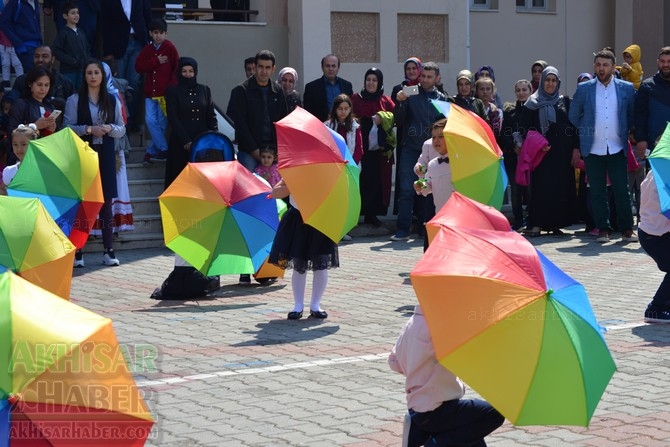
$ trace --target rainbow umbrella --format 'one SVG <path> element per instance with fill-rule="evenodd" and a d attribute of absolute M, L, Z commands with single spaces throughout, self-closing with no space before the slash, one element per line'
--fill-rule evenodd
<path fill-rule="evenodd" d="M 509 222 L 506 217 L 493 207 L 479 203 L 455 191 L 452 194 L 446 203 L 426 225 L 429 242 L 433 239 L 442 226 L 453 226 L 475 228 L 502 231 L 510 231 L 511 227 Z"/>
<path fill-rule="evenodd" d="M 253 276 L 262 283 L 264 279 L 277 278 L 283 278 L 286 270 L 268 262 L 269 256 L 268 256 Z M 281 199 L 276 199 L 278 218 L 280 220 L 288 209 L 286 202 Z M 255 173 L 254 175 L 270 187 L 270 184 L 264 179 Z"/>
<path fill-rule="evenodd" d="M 165 241 L 167 246 L 204 274 L 211 275 L 242 273 L 255 273 L 269 254 L 279 221 L 277 203 L 267 198 L 270 188 L 236 161 L 219 162 L 190 163 L 159 198 Z"/>
<path fill-rule="evenodd" d="M 489 125 L 477 115 L 454 104 L 450 105 L 448 120 L 444 129 L 445 141 L 448 149 L 453 182 L 455 189 L 464 195 L 484 204 L 492 206 L 499 210 L 502 206 L 504 194 L 508 181 L 502 157 L 502 152 Z"/>
<path fill-rule="evenodd" d="M 0 272 L 0 445 L 5 446 L 142 446 L 153 426 L 153 419 L 135 384 L 113 330 L 112 321 L 53 295 L 3 268 Z"/>
<path fill-rule="evenodd" d="M 65 299 L 69 299 L 75 248 L 46 211 L 39 200 L 14 197 L 0 196 L 0 265 L 14 271 L 27 280 Z"/>
<path fill-rule="evenodd" d="M 654 148 L 650 155 L 647 157 L 649 161 L 657 188 L 659 197 L 661 211 L 663 215 L 670 219 L 670 124 L 668 124 L 658 143 Z"/>
<path fill-rule="evenodd" d="M 39 198 L 47 211 L 70 240 L 78 248 L 82 248 L 85 244 L 93 224 L 104 201 L 99 170 L 97 153 L 93 150 L 68 127 L 58 132 L 31 142 L 20 168 L 8 188 L 8 195 L 20 197 Z"/>
<path fill-rule="evenodd" d="M 553 264 L 518 233 L 458 227 L 443 227 L 434 238 L 425 254 L 410 274 L 412 284 L 424 312 L 439 362 L 460 377 L 515 425 L 574 425 L 587 426 L 615 370 L 615 364 L 607 347 L 583 287 Z"/>
<path fill-rule="evenodd" d="M 357 225 L 361 206 L 359 182 L 360 171 L 353 159 L 343 138 L 308 112 L 298 107 L 290 114 L 275 124 L 278 144 L 279 171 L 299 209 L 304 222 L 320 231 L 336 243 L 350 230 Z"/>

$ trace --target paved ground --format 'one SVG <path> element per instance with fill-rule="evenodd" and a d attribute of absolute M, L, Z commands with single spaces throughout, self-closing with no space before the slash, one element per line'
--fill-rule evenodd
<path fill-rule="evenodd" d="M 223 287 L 208 299 L 186 302 L 149 300 L 149 296 L 171 270 L 173 259 L 167 248 L 118 252 L 122 265 L 116 269 L 94 265 L 98 255 L 86 254 L 87 268 L 75 270 L 72 289 L 73 301 L 113 319 L 119 341 L 138 352 L 135 376 L 157 421 L 149 446 L 400 446 L 401 418 L 405 410 L 402 377 L 388 369 L 385 358 L 416 302 L 407 274 L 422 255 L 421 242 L 392 243 L 385 237 L 358 237 L 340 248 L 341 268 L 331 271 L 327 292 L 322 304 L 331 317 L 324 321 L 309 319 L 288 322 L 285 318 L 292 305 L 289 277 L 271 286 L 237 287 L 235 277 L 222 277 Z M 600 324 L 608 328 L 605 336 L 618 368 L 588 428 L 568 427 L 515 427 L 507 423 L 487 440 L 491 446 L 670 446 L 670 355 L 670 326 L 646 325 L 641 322 L 643 311 L 662 276 L 637 244 L 596 244 L 589 235 L 535 237 L 532 241 L 551 260 L 585 285 Z"/>

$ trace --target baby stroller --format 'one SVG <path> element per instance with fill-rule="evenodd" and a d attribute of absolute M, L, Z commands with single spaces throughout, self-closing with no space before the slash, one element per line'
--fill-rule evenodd
<path fill-rule="evenodd" d="M 229 138 L 218 132 L 212 131 L 208 131 L 202 133 L 195 138 L 191 146 L 191 157 L 190 162 L 203 162 L 226 161 L 231 161 L 235 160 L 235 153 L 233 144 Z"/>

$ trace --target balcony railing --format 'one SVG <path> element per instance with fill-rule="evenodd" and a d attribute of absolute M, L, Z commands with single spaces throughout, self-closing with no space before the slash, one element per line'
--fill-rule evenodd
<path fill-rule="evenodd" d="M 210 20 L 221 21 L 244 22 L 251 22 L 250 18 L 259 14 L 259 10 L 240 10 L 201 8 L 190 8 L 167 7 L 163 8 L 152 8 L 152 12 L 154 16 L 165 16 L 166 20 Z"/>

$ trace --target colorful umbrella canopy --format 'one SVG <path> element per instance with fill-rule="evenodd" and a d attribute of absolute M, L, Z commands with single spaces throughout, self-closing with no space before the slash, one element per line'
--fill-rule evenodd
<path fill-rule="evenodd" d="M 661 213 L 670 219 L 670 124 L 668 124 L 658 143 L 648 157 L 651 168 L 654 173 L 654 180 L 657 187 L 660 203 Z"/>
<path fill-rule="evenodd" d="M 213 275 L 256 272 L 268 255 L 279 223 L 277 202 L 267 198 L 270 188 L 236 161 L 222 162 L 190 163 L 159 198 L 165 241 L 167 246 L 204 274 Z"/>
<path fill-rule="evenodd" d="M 509 222 L 505 216 L 493 207 L 479 203 L 455 191 L 450 197 L 446 203 L 426 225 L 429 242 L 433 239 L 442 226 L 453 226 L 484 229 L 502 231 L 510 231 L 511 227 Z"/>
<path fill-rule="evenodd" d="M 31 142 L 20 168 L 8 188 L 8 195 L 22 197 L 39 198 L 47 211 L 70 240 L 78 248 L 82 248 L 85 244 L 93 224 L 104 201 L 99 170 L 97 153 L 93 150 L 68 127 L 59 132 Z"/>
<path fill-rule="evenodd" d="M 502 152 L 489 125 L 477 115 L 451 103 L 448 120 L 444 130 L 445 141 L 448 149 L 452 175 L 452 181 L 456 190 L 468 197 L 501 210 L 505 190 L 508 181 L 502 158 Z"/>
<path fill-rule="evenodd" d="M 279 171 L 288 187 L 305 223 L 315 228 L 335 242 L 338 243 L 347 232 L 357 225 L 361 206 L 359 183 L 360 172 L 350 153 L 343 138 L 325 125 L 310 113 L 298 107 L 290 114 L 275 124 L 278 144 Z"/>
<path fill-rule="evenodd" d="M 518 233 L 454 227 L 444 227 L 436 235 L 425 254 L 410 274 L 412 283 L 427 320 L 439 362 L 460 377 L 515 425 L 587 425 L 615 369 L 615 365 L 600 330 L 583 287 L 549 261 Z"/>
<path fill-rule="evenodd" d="M 60 298 L 36 286 L 7 270 L 0 272 L 0 446 L 64 446 L 83 445 L 110 446 L 142 446 L 153 426 L 153 419 L 133 380 L 113 330 L 111 321 Z"/>
<path fill-rule="evenodd" d="M 46 211 L 39 200 L 14 197 L 0 196 L 0 265 L 14 271 L 29 281 L 65 299 L 69 299 L 75 248 Z"/>
<path fill-rule="evenodd" d="M 283 278 L 285 274 L 285 270 L 268 262 L 269 257 L 268 255 L 254 275 L 254 279 L 277 278 Z M 280 221 L 288 208 L 286 202 L 280 199 L 276 199 L 278 217 Z M 259 175 L 255 174 L 253 175 L 270 187 L 269 183 Z"/>

